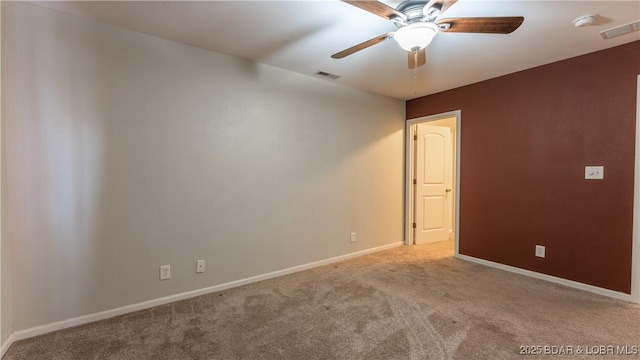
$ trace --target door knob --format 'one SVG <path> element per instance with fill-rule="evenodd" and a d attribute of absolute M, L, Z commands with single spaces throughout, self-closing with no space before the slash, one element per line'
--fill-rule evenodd
<path fill-rule="evenodd" d="M 448 188 L 444 191 L 449 192 L 453 191 L 451 190 L 453 189 Z"/>

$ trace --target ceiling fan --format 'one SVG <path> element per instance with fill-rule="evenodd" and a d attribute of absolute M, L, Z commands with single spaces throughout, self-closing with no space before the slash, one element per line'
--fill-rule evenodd
<path fill-rule="evenodd" d="M 441 18 L 439 17 L 458 0 L 408 0 L 401 3 L 394 9 L 381 2 L 373 0 L 341 0 L 344 2 L 386 19 L 394 23 L 398 29 L 394 32 L 389 32 L 356 45 L 332 55 L 333 59 L 340 59 L 389 39 L 393 38 L 404 50 L 408 51 L 408 65 L 411 70 L 426 63 L 426 53 L 425 49 L 437 33 L 442 32 L 480 33 L 499 34 L 508 34 L 516 30 L 524 20 L 522 16 L 508 17 L 476 17 L 454 18 Z"/>

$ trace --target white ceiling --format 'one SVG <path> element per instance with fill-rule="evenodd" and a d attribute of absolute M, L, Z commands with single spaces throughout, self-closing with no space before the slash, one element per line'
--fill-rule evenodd
<path fill-rule="evenodd" d="M 340 60 L 331 59 L 331 55 L 351 46 L 395 29 L 391 22 L 339 1 L 263 1 L 140 1 L 42 1 L 37 4 L 94 20 L 313 76 L 319 70 L 343 76 L 335 82 L 400 99 L 409 99 L 449 89 L 630 42 L 640 40 L 640 31 L 605 41 L 599 36 L 600 31 L 640 19 L 640 1 L 494 1 L 460 0 L 444 13 L 445 17 L 496 16 L 525 16 L 525 21 L 520 28 L 510 35 L 439 33 L 427 49 L 427 63 L 415 73 L 407 68 L 407 54 L 391 39 Z M 581 28 L 573 27 L 572 20 L 584 14 L 599 14 L 594 25 Z M 387 0 L 387 4 L 394 6 L 400 2 Z"/>

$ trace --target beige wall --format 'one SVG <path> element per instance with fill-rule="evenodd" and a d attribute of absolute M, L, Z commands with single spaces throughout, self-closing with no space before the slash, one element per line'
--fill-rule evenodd
<path fill-rule="evenodd" d="M 13 331 L 18 331 L 53 322 L 219 284 L 401 241 L 402 237 L 402 196 L 404 103 L 337 84 L 138 33 L 99 24 L 22 2 L 5 7 L 3 52 L 7 153 L 8 215 L 13 262 Z M 172 280 L 158 281 L 158 266 L 172 265 Z M 207 272 L 195 275 L 195 259 L 207 260 Z M 358 242 L 349 244 L 349 232 L 357 231 Z"/>

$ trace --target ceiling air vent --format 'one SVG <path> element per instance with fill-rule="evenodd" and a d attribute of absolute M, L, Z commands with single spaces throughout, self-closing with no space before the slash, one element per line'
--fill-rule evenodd
<path fill-rule="evenodd" d="M 329 73 L 323 71 L 319 71 L 314 74 L 317 76 L 321 76 L 319 77 L 327 78 L 333 80 L 335 80 L 341 77 L 340 75 L 337 75 Z"/>
<path fill-rule="evenodd" d="M 601 36 L 605 39 L 608 39 L 619 36 L 636 31 L 640 31 L 640 20 L 634 22 L 623 25 L 610 29 L 600 32 Z"/>

